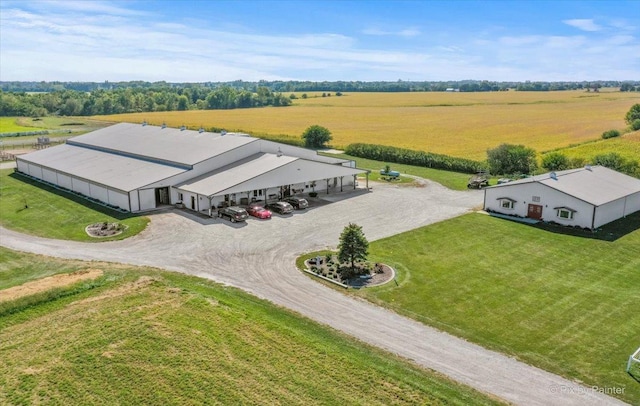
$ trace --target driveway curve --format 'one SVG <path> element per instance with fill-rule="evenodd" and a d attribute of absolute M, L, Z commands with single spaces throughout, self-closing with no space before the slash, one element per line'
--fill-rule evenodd
<path fill-rule="evenodd" d="M 353 336 L 363 341 L 404 357 L 424 367 L 438 371 L 460 382 L 515 404 L 531 405 L 615 405 L 624 403 L 566 379 L 458 338 L 359 299 L 347 296 L 314 281 L 295 269 L 295 257 L 305 252 L 335 247 L 339 234 L 348 222 L 358 223 L 370 241 L 393 235 L 460 215 L 482 205 L 483 195 L 481 191 L 453 191 L 426 180 L 419 188 L 400 185 L 374 184 L 374 192 L 357 191 L 336 195 L 321 196 L 327 204 L 287 216 L 277 216 L 267 221 L 252 219 L 240 225 L 217 219 L 205 219 L 178 210 L 153 215 L 149 227 L 138 235 L 123 241 L 94 244 L 45 239 L 24 235 L 0 227 L 0 245 L 16 250 L 64 258 L 107 261 L 152 266 L 199 276 L 237 287 Z"/>

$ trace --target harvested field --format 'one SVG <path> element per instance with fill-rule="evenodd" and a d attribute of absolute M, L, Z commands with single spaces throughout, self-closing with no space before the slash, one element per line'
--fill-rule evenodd
<path fill-rule="evenodd" d="M 313 97 L 306 99 L 296 99 L 291 107 L 277 107 L 229 110 L 197 110 L 182 112 L 139 113 L 105 116 L 100 116 L 101 120 L 136 122 L 146 121 L 159 126 L 164 122 L 173 127 L 184 125 L 196 129 L 201 126 L 223 128 L 229 131 L 241 131 L 256 135 L 286 135 L 297 139 L 309 125 L 318 124 L 329 128 L 333 134 L 333 146 L 340 147 L 357 142 L 381 144 L 428 151 L 473 159 L 486 159 L 486 150 L 505 142 L 528 145 L 540 152 L 598 139 L 604 130 L 625 129 L 624 116 L 633 104 L 640 102 L 640 94 L 623 92 L 612 89 L 606 89 L 598 93 L 588 93 L 584 91 L 456 93 L 433 92 L 427 93 L 348 93 L 340 97 Z"/>

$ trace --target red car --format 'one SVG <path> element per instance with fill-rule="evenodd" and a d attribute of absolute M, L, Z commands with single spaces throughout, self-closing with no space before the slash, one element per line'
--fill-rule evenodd
<path fill-rule="evenodd" d="M 270 219 L 272 216 L 272 212 L 259 205 L 251 205 L 247 210 L 248 214 L 255 217 L 262 219 Z"/>

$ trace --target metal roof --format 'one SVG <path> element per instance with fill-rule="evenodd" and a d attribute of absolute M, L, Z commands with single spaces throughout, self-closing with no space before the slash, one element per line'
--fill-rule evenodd
<path fill-rule="evenodd" d="M 257 138 L 221 134 L 147 125 L 126 123 L 119 123 L 68 140 L 67 144 L 78 145 L 125 155 L 142 157 L 171 164 L 178 164 L 191 166 L 210 158 L 258 140 Z"/>
<path fill-rule="evenodd" d="M 19 160 L 39 165 L 70 175 L 126 192 L 154 183 L 175 175 L 185 172 L 187 170 L 162 164 L 76 146 L 65 144 L 33 152 L 19 157 Z"/>
<path fill-rule="evenodd" d="M 555 172 L 555 179 L 551 177 L 552 172 L 493 186 L 490 188 L 498 188 L 537 182 L 544 185 L 594 205 L 599 206 L 619 199 L 640 192 L 640 179 L 629 176 L 603 166 L 592 166 Z"/>
<path fill-rule="evenodd" d="M 244 192 L 248 191 L 301 183 L 330 178 L 353 175 L 366 172 L 366 170 L 351 168 L 339 165 L 333 165 L 289 156 L 264 153 L 260 153 L 178 185 L 176 187 L 183 190 L 207 196 L 219 195 Z"/>

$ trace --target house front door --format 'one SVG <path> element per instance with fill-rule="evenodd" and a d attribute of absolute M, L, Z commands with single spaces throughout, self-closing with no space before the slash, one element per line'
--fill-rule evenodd
<path fill-rule="evenodd" d="M 542 207 L 541 205 L 529 204 L 528 207 L 528 212 L 527 217 L 534 219 L 540 220 L 542 217 Z"/>

